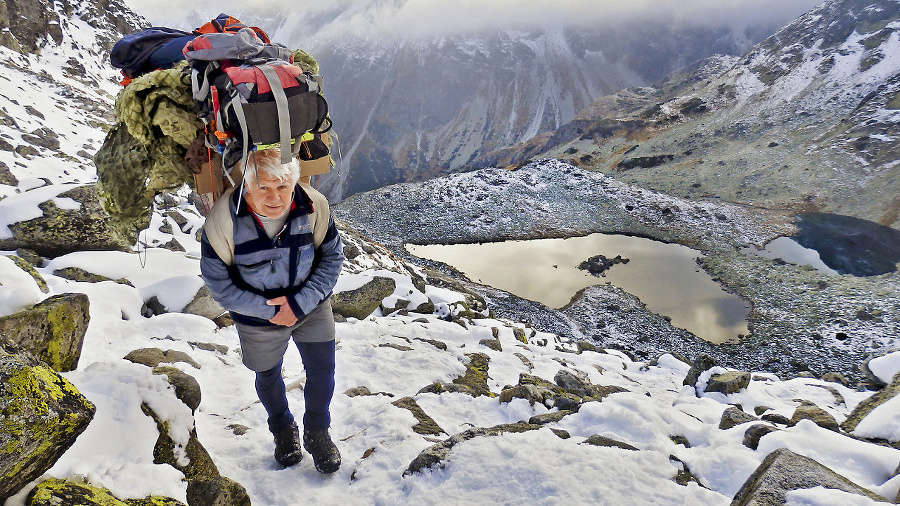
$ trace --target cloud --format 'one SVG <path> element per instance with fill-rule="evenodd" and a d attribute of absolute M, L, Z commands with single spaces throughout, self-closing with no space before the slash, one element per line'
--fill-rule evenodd
<path fill-rule="evenodd" d="M 124 0 L 132 9 L 148 18 L 152 23 L 172 26 L 190 21 L 196 24 L 223 11 L 248 21 L 257 18 L 283 27 L 296 36 L 298 32 L 327 34 L 336 37 L 341 35 L 430 37 L 504 29 L 519 29 L 618 25 L 649 20 L 677 25 L 728 25 L 738 28 L 766 23 L 785 24 L 818 4 L 820 0 L 632 0 L 625 2 L 618 0 L 334 0 L 327 2 L 280 0 L 196 0 L 192 4 L 194 10 L 175 19 L 159 13 L 185 13 L 184 4 L 179 0 Z"/>

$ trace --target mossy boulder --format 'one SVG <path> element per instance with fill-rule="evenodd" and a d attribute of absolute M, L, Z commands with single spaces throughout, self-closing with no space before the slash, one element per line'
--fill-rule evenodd
<path fill-rule="evenodd" d="M 92 486 L 86 483 L 50 478 L 39 483 L 28 495 L 25 506 L 186 506 L 183 502 L 168 497 L 158 496 L 150 496 L 140 499 L 120 499 L 113 495 L 109 490 Z"/>
<path fill-rule="evenodd" d="M 89 300 L 86 294 L 72 293 L 49 297 L 31 309 L 0 318 L 0 333 L 18 346 L 42 360 L 53 369 L 60 372 L 71 371 L 77 367 L 85 334 L 89 321 Z"/>
<path fill-rule="evenodd" d="M 25 352 L 10 353 L 5 350 L 13 348 L 8 343 L 0 351 L 0 503 L 16 493 L 24 486 L 39 477 L 52 466 L 86 428 L 95 414 L 95 406 L 78 392 L 76 388 L 63 377 Z"/>
<path fill-rule="evenodd" d="M 352 317 L 358 319 L 365 319 L 381 306 L 384 299 L 394 293 L 396 282 L 391 278 L 375 276 L 371 281 L 354 290 L 349 290 L 337 293 L 332 296 L 332 309 L 334 313 L 347 317 Z"/>
<path fill-rule="evenodd" d="M 131 251 L 130 243 L 109 226 L 109 216 L 103 209 L 93 185 L 75 187 L 59 193 L 57 197 L 72 199 L 79 204 L 77 209 L 59 208 L 51 199 L 41 203 L 39 207 L 43 212 L 43 216 L 29 220 L 10 224 L 13 238 L 0 239 L 0 249 L 9 250 L 20 248 L 28 248 L 45 257 L 56 257 L 70 252 L 90 250 L 106 250 Z"/>
<path fill-rule="evenodd" d="M 466 365 L 466 372 L 463 376 L 453 379 L 451 383 L 465 387 L 472 396 L 493 396 L 487 383 L 488 375 L 488 370 L 490 358 L 486 355 L 481 353 L 473 353 L 465 355 L 470 359 Z"/>
<path fill-rule="evenodd" d="M 789 426 L 793 426 L 805 419 L 813 422 L 821 427 L 838 432 L 840 429 L 839 425 L 833 416 L 823 409 L 808 401 L 804 401 L 801 405 L 796 408 L 790 421 Z"/>
<path fill-rule="evenodd" d="M 735 406 L 729 406 L 722 414 L 718 427 L 719 429 L 726 430 L 741 424 L 758 420 L 756 417 L 743 411 L 739 408 Z"/>

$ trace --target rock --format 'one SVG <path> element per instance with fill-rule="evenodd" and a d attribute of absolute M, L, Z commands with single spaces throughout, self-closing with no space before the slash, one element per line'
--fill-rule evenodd
<path fill-rule="evenodd" d="M 566 416 L 575 412 L 567 410 L 557 411 L 533 416 L 528 420 L 528 424 L 541 425 L 545 425 L 550 423 L 554 423 L 559 421 Z"/>
<path fill-rule="evenodd" d="M 492 327 L 493 337 L 489 339 L 483 339 L 478 343 L 489 348 L 498 352 L 502 352 L 502 347 L 501 343 L 499 339 L 499 329 L 495 327 Z"/>
<path fill-rule="evenodd" d="M 44 259 L 34 251 L 26 248 L 20 248 L 16 251 L 16 255 L 26 261 L 30 264 L 35 267 L 42 267 L 44 264 Z"/>
<path fill-rule="evenodd" d="M 466 366 L 466 372 L 463 376 L 453 379 L 451 383 L 465 387 L 474 396 L 493 396 L 487 383 L 488 373 L 488 366 L 490 359 L 488 356 L 481 353 L 473 353 L 465 355 L 470 359 Z"/>
<path fill-rule="evenodd" d="M 369 396 L 373 395 L 369 388 L 363 386 L 359 386 L 346 390 L 343 394 L 349 397 L 364 396 Z"/>
<path fill-rule="evenodd" d="M 42 360 L 55 370 L 62 372 L 76 370 L 80 356 L 82 345 L 89 321 L 89 300 L 87 295 L 79 293 L 51 296 L 35 306 L 31 309 L 0 318 L 0 334 L 4 335 L 12 342 Z"/>
<path fill-rule="evenodd" d="M 197 369 L 202 367 L 186 353 L 181 351 L 171 350 L 164 351 L 157 348 L 143 348 L 128 353 L 124 358 L 132 362 L 153 368 L 157 367 L 160 363 L 170 363 L 183 362 L 188 364 Z"/>
<path fill-rule="evenodd" d="M 764 435 L 779 430 L 771 425 L 761 424 L 754 424 L 745 431 L 742 443 L 745 446 L 754 450 L 758 448 L 759 441 Z"/>
<path fill-rule="evenodd" d="M 225 345 L 213 343 L 203 342 L 189 341 L 188 343 L 192 348 L 215 353 L 223 355 L 227 355 L 229 351 L 229 347 Z"/>
<path fill-rule="evenodd" d="M 76 388 L 64 378 L 25 352 L 11 353 L 4 350 L 14 348 L 7 343 L 0 351 L 0 411 L 2 415 L 0 427 L 0 503 L 15 494 L 24 486 L 44 474 L 75 441 L 78 436 L 85 430 L 95 414 L 95 406 L 80 394 Z"/>
<path fill-rule="evenodd" d="M 393 294 L 397 283 L 391 278 L 376 276 L 373 279 L 358 289 L 345 291 L 337 293 L 332 296 L 332 308 L 334 312 L 345 317 L 351 317 L 364 320 L 382 304 L 383 299 Z"/>
<path fill-rule="evenodd" d="M 627 258 L 623 258 L 619 255 L 612 259 L 608 258 L 601 254 L 599 254 L 589 258 L 578 265 L 578 269 L 582 270 L 586 270 L 592 275 L 596 277 L 605 276 L 605 272 L 615 264 L 626 264 L 631 260 Z"/>
<path fill-rule="evenodd" d="M 762 420 L 777 424 L 786 425 L 790 425 L 790 419 L 783 415 L 775 413 L 766 413 L 761 418 Z"/>
<path fill-rule="evenodd" d="M 199 290 L 191 302 L 187 304 L 181 312 L 187 314 L 192 314 L 202 316 L 214 320 L 226 312 L 226 311 L 219 303 L 214 300 L 210 294 L 208 287 L 204 284 Z"/>
<path fill-rule="evenodd" d="M 822 487 L 865 496 L 876 501 L 888 501 L 884 498 L 856 484 L 814 460 L 782 448 L 771 452 L 743 485 L 734 497 L 731 506 L 759 506 L 780 505 L 786 503 L 786 493 L 790 491 Z"/>
<path fill-rule="evenodd" d="M 591 383 L 586 373 L 579 371 L 573 373 L 568 370 L 560 370 L 554 377 L 554 382 L 566 392 L 575 396 L 581 397 L 582 401 L 593 400 L 599 400 L 613 393 L 629 391 L 623 387 L 613 386 L 595 385 Z"/>
<path fill-rule="evenodd" d="M 685 463 L 673 455 L 670 455 L 668 460 L 677 466 L 678 470 L 675 478 L 675 482 L 682 486 L 686 486 L 690 483 L 693 482 L 702 487 L 703 486 L 697 477 L 693 475 L 693 474 Z"/>
<path fill-rule="evenodd" d="M 527 345 L 528 343 L 525 333 L 524 329 L 517 327 L 513 327 L 513 334 L 515 339 Z"/>
<path fill-rule="evenodd" d="M 583 441 L 583 444 L 587 444 L 604 447 L 614 447 L 634 451 L 638 451 L 639 449 L 629 444 L 610 438 L 600 435 L 593 435 Z"/>
<path fill-rule="evenodd" d="M 720 392 L 727 395 L 728 394 L 736 393 L 748 387 L 751 379 L 750 372 L 731 371 L 721 374 L 715 374 L 711 376 L 704 392 Z"/>
<path fill-rule="evenodd" d="M 3 184 L 11 186 L 17 186 L 19 183 L 18 179 L 15 177 L 4 162 L 0 162 L 0 184 Z M 0 139 L 0 150 L 8 151 L 12 151 L 13 147 L 9 143 L 2 139 Z"/>
<path fill-rule="evenodd" d="M 208 452 L 199 441 L 195 428 L 191 429 L 187 445 L 182 448 L 172 439 L 168 431 L 168 424 L 145 403 L 142 407 L 144 413 L 156 422 L 159 436 L 153 450 L 154 464 L 168 464 L 182 472 L 187 482 L 187 501 L 189 506 L 225 505 L 232 506 L 250 506 L 250 499 L 244 487 L 230 479 L 222 476 Z M 186 460 L 179 457 L 182 453 L 186 456 Z"/>
<path fill-rule="evenodd" d="M 683 381 L 683 385 L 688 385 L 695 386 L 701 374 L 705 371 L 717 365 L 716 361 L 711 356 L 704 354 L 702 354 L 695 359 L 688 373 Z"/>
<path fill-rule="evenodd" d="M 422 435 L 434 435 L 447 434 L 430 416 L 428 416 L 425 412 L 416 402 L 412 397 L 404 397 L 391 403 L 393 405 L 410 411 L 419 422 L 412 427 L 413 431 Z"/>
<path fill-rule="evenodd" d="M 200 385 L 194 377 L 174 367 L 168 366 L 156 366 L 152 371 L 154 375 L 165 375 L 169 383 L 174 387 L 176 396 L 186 405 L 191 409 L 192 413 L 196 412 L 202 399 Z"/>
<path fill-rule="evenodd" d="M 834 417 L 826 411 L 812 403 L 805 402 L 796 408 L 789 423 L 789 426 L 794 426 L 801 420 L 806 419 L 811 421 L 824 428 L 839 432 L 840 428 Z"/>
<path fill-rule="evenodd" d="M 424 271 L 427 276 L 427 283 L 437 287 L 449 289 L 462 294 L 465 298 L 465 306 L 471 311 L 484 311 L 487 307 L 485 300 L 482 296 L 466 287 L 464 284 L 442 273 L 425 267 Z"/>
<path fill-rule="evenodd" d="M 445 351 L 448 349 L 447 344 L 441 341 L 423 338 L 417 338 L 419 337 L 413 339 L 420 341 L 425 342 L 441 350 Z"/>
<path fill-rule="evenodd" d="M 120 284 L 125 284 L 129 286 L 134 286 L 130 281 L 124 278 L 114 279 L 101 275 L 95 274 L 78 267 L 68 267 L 61 269 L 57 269 L 53 271 L 53 275 L 74 281 L 94 283 L 106 281 L 113 281 Z"/>
<path fill-rule="evenodd" d="M 890 384 L 864 400 L 857 405 L 840 426 L 846 433 L 852 433 L 860 422 L 877 407 L 892 399 L 900 395 L 900 373 L 897 373 Z"/>
<path fill-rule="evenodd" d="M 850 383 L 842 374 L 834 372 L 829 372 L 822 375 L 821 378 L 824 381 L 838 383 L 846 387 L 850 387 Z"/>
<path fill-rule="evenodd" d="M 48 128 L 43 127 L 35 130 L 29 134 L 22 134 L 21 136 L 22 140 L 36 146 L 50 150 L 58 150 L 60 146 L 57 134 Z"/>
<path fill-rule="evenodd" d="M 729 406 L 723 413 L 718 426 L 719 429 L 726 430 L 741 424 L 757 420 L 756 417 L 743 411 L 735 406 Z"/>
<path fill-rule="evenodd" d="M 70 505 L 91 506 L 186 506 L 182 502 L 172 498 L 160 496 L 149 496 L 142 499 L 128 499 L 127 502 L 114 496 L 109 490 L 92 486 L 88 484 L 54 478 L 50 478 L 38 484 L 28 495 L 26 501 L 26 506 L 66 506 Z"/>
<path fill-rule="evenodd" d="M 131 252 L 130 243 L 110 227 L 109 215 L 102 208 L 94 185 L 76 187 L 62 192 L 57 197 L 73 199 L 81 205 L 76 209 L 61 209 L 49 200 L 38 204 L 44 215 L 35 219 L 9 224 L 13 237 L 6 239 L 0 239 L 0 249 L 11 250 L 22 248 L 32 249 L 43 257 L 54 257 L 75 251 L 96 250 L 111 250 Z"/>
<path fill-rule="evenodd" d="M 453 446 L 472 439 L 476 437 L 495 436 L 508 432 L 518 433 L 540 429 L 542 426 L 525 423 L 516 423 L 512 424 L 504 424 L 486 428 L 473 428 L 454 435 L 442 442 L 434 444 L 421 452 L 409 465 L 403 476 L 407 476 L 431 468 L 442 467 L 443 461 L 449 454 Z"/>
<path fill-rule="evenodd" d="M 8 257 L 22 270 L 28 274 L 34 279 L 42 293 L 49 293 L 49 287 L 44 279 L 37 271 L 32 263 L 18 256 L 13 255 Z M 28 251 L 23 249 L 19 250 Z"/>
<path fill-rule="evenodd" d="M 501 392 L 499 396 L 499 401 L 503 403 L 511 402 L 515 398 L 527 399 L 532 406 L 536 403 L 544 405 L 545 396 L 544 393 L 537 387 L 533 385 L 518 385 L 513 387 L 504 389 Z"/>

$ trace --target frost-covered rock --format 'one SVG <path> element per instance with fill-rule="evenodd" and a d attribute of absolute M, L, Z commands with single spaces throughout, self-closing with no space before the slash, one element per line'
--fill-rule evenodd
<path fill-rule="evenodd" d="M 95 412 L 95 406 L 79 393 L 75 387 L 60 375 L 23 352 L 13 354 L 0 349 L 0 418 L 0 501 L 7 499 L 28 483 L 40 476 L 53 465 L 87 427 Z"/>
<path fill-rule="evenodd" d="M 0 318 L 0 334 L 4 335 L 11 341 L 41 359 L 56 371 L 72 371 L 77 367 L 90 318 L 88 296 L 79 292 L 51 296 L 28 310 Z"/>

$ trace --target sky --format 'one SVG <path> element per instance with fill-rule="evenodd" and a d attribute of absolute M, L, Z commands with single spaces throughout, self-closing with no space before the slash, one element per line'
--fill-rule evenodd
<path fill-rule="evenodd" d="M 329 28 L 329 33 L 393 34 L 401 30 L 408 34 L 437 36 L 470 32 L 494 28 L 515 29 L 568 26 L 594 26 L 600 24 L 617 24 L 649 19 L 675 23 L 726 24 L 739 27 L 761 23 L 785 24 L 821 2 L 817 0 L 634 0 L 627 2 L 612 0 L 561 0 L 550 2 L 543 0 L 417 0 L 381 1 L 382 7 L 373 9 L 371 0 L 336 0 L 332 2 L 291 2 L 284 0 L 222 0 L 214 2 L 203 0 L 191 3 L 199 14 L 198 19 L 212 18 L 220 12 L 251 17 L 249 13 L 276 13 L 269 18 L 289 17 L 290 23 L 303 24 L 307 19 L 319 20 L 318 15 L 329 18 L 342 11 L 339 21 Z M 125 0 L 126 4 L 154 24 L 168 26 L 181 23 L 184 18 L 193 16 L 186 12 L 183 2 L 172 0 Z M 320 27 L 308 25 L 315 31 Z M 180 14 L 173 18 L 172 11 Z"/>

